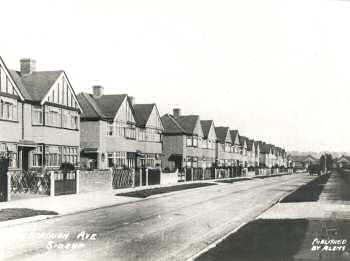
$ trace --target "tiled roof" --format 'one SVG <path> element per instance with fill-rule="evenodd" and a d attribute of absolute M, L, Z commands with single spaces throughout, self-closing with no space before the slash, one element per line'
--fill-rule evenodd
<path fill-rule="evenodd" d="M 134 104 L 133 106 L 135 114 L 136 125 L 139 127 L 145 127 L 150 116 L 152 112 L 155 105 L 156 104 Z"/>
<path fill-rule="evenodd" d="M 243 146 L 244 146 L 244 142 L 248 143 L 247 142 L 248 138 L 244 136 L 239 136 L 240 145 Z"/>
<path fill-rule="evenodd" d="M 184 130 L 185 130 L 186 134 L 193 134 L 198 120 L 199 120 L 199 116 L 197 115 L 185 115 L 183 116 L 175 117 L 176 120 Z"/>
<path fill-rule="evenodd" d="M 215 127 L 215 131 L 217 136 L 218 141 L 221 143 L 225 143 L 226 141 L 227 134 L 229 130 L 229 127 L 225 127 L 221 126 L 219 127 Z"/>
<path fill-rule="evenodd" d="M 213 123 L 213 120 L 202 120 L 200 121 L 203 133 L 205 139 L 208 138 L 209 132 L 211 127 Z"/>
<path fill-rule="evenodd" d="M 164 133 L 167 134 L 185 134 L 185 130 L 184 130 L 173 116 L 169 114 L 166 114 L 161 117 L 162 124 L 164 128 Z"/>
<path fill-rule="evenodd" d="M 254 144 L 254 140 L 250 139 L 247 139 L 247 148 L 250 152 L 253 148 Z"/>
<path fill-rule="evenodd" d="M 41 101 L 58 78 L 63 72 L 62 70 L 56 71 L 35 71 L 30 74 L 26 75 L 21 75 L 19 71 L 10 70 L 11 75 L 23 95 L 27 100 L 36 101 Z"/>
<path fill-rule="evenodd" d="M 80 93 L 78 96 L 79 103 L 81 103 L 82 108 L 84 112 L 81 116 L 82 119 L 87 118 L 95 118 L 114 119 L 115 116 L 127 95 L 126 94 L 116 95 L 103 95 L 99 98 L 95 98 L 92 94 L 84 93 Z"/>
<path fill-rule="evenodd" d="M 239 134 L 238 130 L 230 130 L 230 132 L 232 143 L 234 143 L 237 137 L 238 134 L 239 136 Z"/>

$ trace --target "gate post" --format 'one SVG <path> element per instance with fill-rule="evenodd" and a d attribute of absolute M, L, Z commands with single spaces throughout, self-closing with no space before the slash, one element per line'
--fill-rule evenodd
<path fill-rule="evenodd" d="M 80 186 L 80 170 L 76 170 L 76 194 L 79 194 Z"/>
<path fill-rule="evenodd" d="M 140 187 L 141 187 L 143 183 L 141 182 L 143 182 L 142 179 L 142 169 L 141 167 L 139 172 L 140 178 Z"/>
<path fill-rule="evenodd" d="M 50 195 L 51 197 L 55 196 L 55 176 L 54 171 L 50 171 Z"/>
<path fill-rule="evenodd" d="M 205 168 L 202 168 L 203 172 L 202 170 L 202 180 L 205 180 Z"/>
<path fill-rule="evenodd" d="M 132 186 L 134 189 L 135 185 L 135 170 L 133 169 L 131 169 L 132 177 Z"/>
<path fill-rule="evenodd" d="M 147 167 L 145 170 L 146 176 L 145 174 L 146 178 L 146 185 L 147 187 L 149 183 L 148 182 L 149 178 L 148 174 L 149 176 L 149 171 Z"/>
<path fill-rule="evenodd" d="M 194 179 L 194 172 L 193 174 L 194 170 L 195 169 L 191 168 L 191 181 L 195 180 Z"/>
<path fill-rule="evenodd" d="M 10 201 L 11 199 L 11 175 L 9 171 L 7 173 L 7 200 L 5 201 Z"/>

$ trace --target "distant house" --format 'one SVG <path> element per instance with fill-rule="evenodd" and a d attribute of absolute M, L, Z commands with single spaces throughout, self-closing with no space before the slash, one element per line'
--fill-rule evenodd
<path fill-rule="evenodd" d="M 202 120 L 200 121 L 201 125 L 203 134 L 203 140 L 199 143 L 203 145 L 201 146 L 202 150 L 202 153 L 203 167 L 209 168 L 214 166 L 216 162 L 216 144 L 217 138 L 215 130 L 215 126 L 213 120 Z"/>
<path fill-rule="evenodd" d="M 164 127 L 163 140 L 163 145 L 162 164 L 163 168 L 176 169 L 180 169 L 186 167 L 193 167 L 195 168 L 203 166 L 203 156 L 202 149 L 200 144 L 205 140 L 199 115 L 181 115 L 181 109 L 174 109 L 173 114 L 166 114 L 161 117 L 161 120 Z M 214 136 L 211 136 L 211 143 Z M 212 146 L 209 150 L 213 150 Z"/>
<path fill-rule="evenodd" d="M 291 155 L 291 158 L 293 167 L 298 168 L 307 168 L 312 164 L 318 164 L 319 162 L 320 161 L 311 155 Z"/>
<path fill-rule="evenodd" d="M 221 126 L 219 127 L 215 127 L 215 131 L 217 135 L 217 151 L 216 155 L 217 161 L 217 166 L 220 167 L 229 167 L 234 166 L 234 158 L 233 160 L 234 147 L 229 127 L 225 127 Z"/>
<path fill-rule="evenodd" d="M 102 86 L 93 86 L 93 93 L 79 93 L 78 98 L 83 108 L 84 112 L 81 116 L 81 157 L 86 167 L 102 169 L 110 167 L 128 168 L 154 167 L 160 164 L 160 156 L 162 152 L 162 137 L 163 127 L 158 110 L 155 104 L 134 104 L 134 98 L 125 94 L 116 94 L 106 95 L 103 93 L 104 89 Z"/>
<path fill-rule="evenodd" d="M 336 165 L 341 168 L 345 168 L 343 167 L 349 168 L 350 166 L 350 156 L 343 155 L 336 160 Z"/>
<path fill-rule="evenodd" d="M 242 157 L 240 153 L 240 148 L 239 131 L 237 130 L 230 130 L 231 139 L 233 143 L 233 158 L 234 166 L 239 166 L 241 161 Z"/>
<path fill-rule="evenodd" d="M 64 162 L 69 162 L 77 166 L 79 162 L 80 128 L 79 119 L 82 110 L 74 90 L 66 74 L 63 70 L 51 71 L 37 71 L 35 61 L 31 59 L 21 59 L 20 64 L 20 71 L 9 70 L 3 61 L 0 56 L 0 150 L 0 154 L 9 151 L 11 158 L 11 168 L 26 170 L 33 168 L 57 168 Z"/>
<path fill-rule="evenodd" d="M 247 159 L 248 167 L 255 167 L 256 159 L 256 154 L 255 150 L 256 148 L 254 140 L 250 139 L 247 139 Z"/>
<path fill-rule="evenodd" d="M 240 145 L 241 151 L 241 160 L 240 165 L 243 167 L 248 167 L 248 150 L 247 152 L 248 147 L 247 142 L 248 142 L 248 138 L 244 136 L 239 136 Z"/>

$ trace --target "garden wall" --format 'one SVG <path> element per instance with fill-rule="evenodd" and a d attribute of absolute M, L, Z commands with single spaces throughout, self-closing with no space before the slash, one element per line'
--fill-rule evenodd
<path fill-rule="evenodd" d="M 108 169 L 109 170 L 80 170 L 79 183 L 79 191 L 80 193 L 97 191 L 106 190 L 111 190 L 112 188 L 112 171 Z"/>

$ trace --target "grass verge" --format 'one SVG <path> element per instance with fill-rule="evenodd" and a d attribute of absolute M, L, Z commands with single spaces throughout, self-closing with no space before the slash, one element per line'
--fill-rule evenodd
<path fill-rule="evenodd" d="M 52 211 L 43 210 L 39 210 L 24 208 L 7 208 L 5 209 L 1 209 L 0 212 L 0 222 L 5 221 L 22 218 L 40 215 L 56 215 L 59 213 Z"/>
<path fill-rule="evenodd" d="M 133 191 L 132 192 L 120 193 L 116 194 L 116 196 L 125 196 L 129 197 L 146 198 L 153 195 L 166 193 L 184 190 L 202 187 L 214 185 L 217 185 L 214 183 L 193 183 L 191 184 L 187 184 L 179 185 L 175 186 L 163 187 L 148 189 Z"/>

